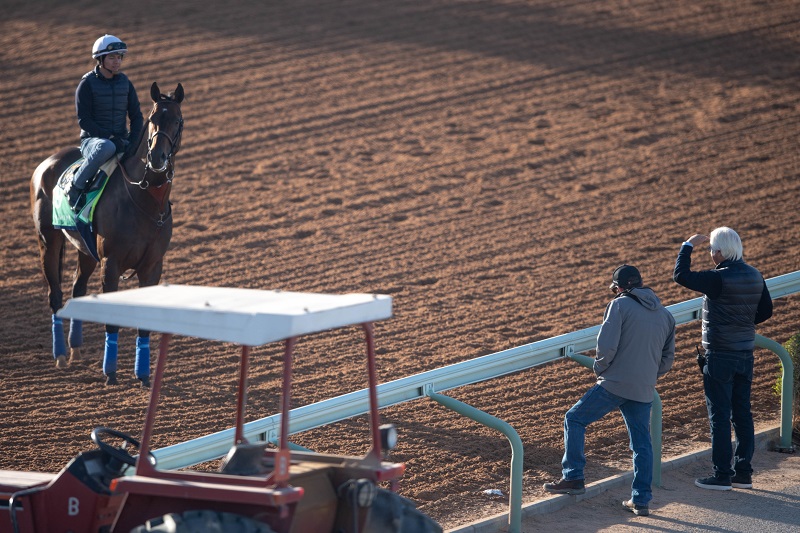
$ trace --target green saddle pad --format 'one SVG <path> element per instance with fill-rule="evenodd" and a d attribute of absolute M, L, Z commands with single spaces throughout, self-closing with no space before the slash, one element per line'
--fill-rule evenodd
<path fill-rule="evenodd" d="M 96 177 L 85 194 L 86 201 L 82 209 L 77 213 L 73 212 L 68 202 L 67 192 L 71 185 L 73 176 L 82 163 L 84 158 L 79 158 L 76 162 L 69 166 L 60 177 L 52 193 L 53 204 L 52 221 L 55 228 L 66 229 L 75 229 L 78 221 L 91 226 L 96 205 L 107 183 L 109 177 L 113 172 L 118 164 L 118 157 L 113 157 L 101 166 Z"/>

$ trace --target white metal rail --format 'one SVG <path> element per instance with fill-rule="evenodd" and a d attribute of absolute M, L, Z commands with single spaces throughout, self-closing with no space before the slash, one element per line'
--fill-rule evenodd
<path fill-rule="evenodd" d="M 384 407 L 426 397 L 428 392 L 439 392 L 487 380 L 550 362 L 571 354 L 595 349 L 599 325 L 443 367 L 379 385 L 378 390 L 379 406 Z M 369 408 L 367 389 L 360 390 L 292 410 L 290 420 L 290 433 L 294 434 L 367 413 Z M 161 469 L 182 468 L 221 457 L 227 453 L 233 441 L 233 428 L 153 451 Z M 250 440 L 266 440 L 276 443 L 280 422 L 280 414 L 274 415 L 245 424 L 245 435 Z M 800 270 L 766 280 L 773 299 L 800 292 Z M 702 297 L 667 306 L 679 325 L 699 319 L 702 307 Z"/>

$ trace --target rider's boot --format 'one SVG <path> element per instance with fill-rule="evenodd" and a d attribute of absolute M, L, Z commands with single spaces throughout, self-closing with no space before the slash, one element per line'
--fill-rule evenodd
<path fill-rule="evenodd" d="M 74 182 L 67 193 L 69 205 L 74 212 L 79 212 L 83 205 L 83 197 L 84 189 L 80 188 Z"/>

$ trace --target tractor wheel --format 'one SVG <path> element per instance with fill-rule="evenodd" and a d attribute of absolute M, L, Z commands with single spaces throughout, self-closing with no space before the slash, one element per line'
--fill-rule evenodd
<path fill-rule="evenodd" d="M 418 510 L 413 502 L 395 493 L 379 487 L 377 495 L 370 509 L 369 518 L 366 525 L 365 531 L 377 533 L 442 533 L 442 528 L 436 522 Z"/>
<path fill-rule="evenodd" d="M 221 533 L 230 532 L 253 533 L 275 533 L 270 526 L 247 517 L 235 514 L 208 510 L 194 510 L 181 513 L 173 513 L 149 520 L 144 524 L 132 529 L 130 533 Z"/>

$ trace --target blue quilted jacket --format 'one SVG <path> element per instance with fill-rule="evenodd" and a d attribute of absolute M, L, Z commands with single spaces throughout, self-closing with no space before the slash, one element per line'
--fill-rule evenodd
<path fill-rule="evenodd" d="M 98 137 L 100 138 L 121 137 L 126 139 L 137 140 L 143 126 L 143 119 L 137 94 L 133 85 L 124 74 L 119 73 L 109 80 L 100 73 L 99 66 L 83 76 L 77 88 L 75 98 L 78 121 L 81 131 L 80 138 Z M 128 127 L 128 117 L 130 117 L 130 131 Z"/>

